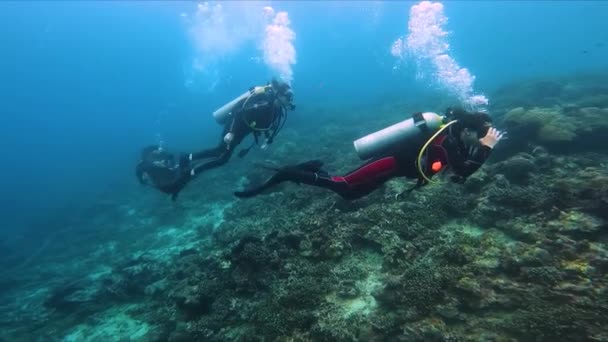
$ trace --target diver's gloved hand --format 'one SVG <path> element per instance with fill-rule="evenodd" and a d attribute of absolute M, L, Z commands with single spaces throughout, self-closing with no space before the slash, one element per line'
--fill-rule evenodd
<path fill-rule="evenodd" d="M 495 148 L 493 147 L 503 138 L 504 134 L 493 127 L 491 127 L 483 138 L 479 139 L 480 142 L 482 146 L 487 146 L 491 148 Z"/>

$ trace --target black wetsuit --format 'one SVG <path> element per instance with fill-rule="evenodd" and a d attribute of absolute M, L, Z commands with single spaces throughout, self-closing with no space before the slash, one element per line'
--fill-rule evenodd
<path fill-rule="evenodd" d="M 176 194 L 183 185 L 180 180 L 187 178 L 181 174 L 182 170 L 180 170 L 179 165 L 176 161 L 174 155 L 166 151 L 159 149 L 159 146 L 150 146 L 143 149 L 141 157 L 136 167 L 136 176 L 140 183 L 152 186 L 167 194 Z"/>
<path fill-rule="evenodd" d="M 196 175 L 206 170 L 220 166 L 226 163 L 230 158 L 234 150 L 248 134 L 253 133 L 256 143 L 263 132 L 268 142 L 271 144 L 283 121 L 281 119 L 285 114 L 285 110 L 281 105 L 277 104 L 276 97 L 273 91 L 268 90 L 261 94 L 252 95 L 249 99 L 243 100 L 235 105 L 235 109 L 232 116 L 225 125 L 218 146 L 191 154 L 191 174 Z M 224 142 L 224 138 L 228 133 L 233 133 L 233 140 L 229 143 Z"/>
<path fill-rule="evenodd" d="M 342 197 L 350 200 L 360 198 L 377 189 L 387 181 L 396 177 L 402 177 L 418 179 L 418 185 L 424 185 L 424 180 L 419 173 L 416 164 L 417 155 L 424 143 L 421 139 L 420 143 L 414 143 L 389 152 L 376 158 L 343 176 L 332 176 L 320 169 L 322 163 L 318 161 L 312 161 L 295 166 L 282 168 L 264 184 L 256 188 L 234 193 L 239 197 L 251 197 L 283 181 L 289 181 L 317 186 L 334 191 Z M 422 163 L 425 174 L 429 178 L 448 167 L 452 169 L 458 177 L 457 181 L 463 181 L 480 167 L 490 155 L 491 148 L 484 146 L 479 146 L 473 149 L 467 149 L 459 140 L 447 134 L 441 134 L 429 145 L 422 159 Z"/>
<path fill-rule="evenodd" d="M 206 170 L 220 166 L 227 162 L 235 149 L 247 135 L 253 132 L 256 144 L 260 135 L 264 134 L 267 144 L 271 143 L 285 121 L 285 108 L 276 100 L 276 96 L 273 90 L 267 87 L 265 92 L 253 95 L 237 103 L 230 118 L 224 126 L 220 142 L 216 147 L 190 154 L 182 154 L 177 162 L 173 155 L 155 146 L 150 146 L 143 149 L 141 158 L 136 168 L 136 175 L 140 182 L 154 187 L 165 193 L 172 195 L 174 201 L 179 193 L 192 178 Z M 227 133 L 233 133 L 233 139 L 227 144 L 224 139 Z"/>

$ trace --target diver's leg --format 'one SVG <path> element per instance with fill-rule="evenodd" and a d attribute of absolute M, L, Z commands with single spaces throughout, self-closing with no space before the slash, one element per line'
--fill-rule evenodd
<path fill-rule="evenodd" d="M 216 147 L 207 149 L 199 151 L 200 152 L 191 153 L 189 156 L 189 160 L 192 161 L 209 158 L 216 158 L 222 154 L 223 150 L 220 145 Z"/>
<path fill-rule="evenodd" d="M 225 164 L 231 158 L 232 150 L 226 149 L 217 157 L 204 163 L 198 165 L 193 167 L 190 172 L 190 176 L 193 177 L 207 170 L 218 167 Z"/>
<path fill-rule="evenodd" d="M 345 199 L 351 200 L 360 198 L 370 193 L 378 188 L 388 180 L 397 175 L 397 167 L 396 160 L 392 157 L 387 157 L 381 159 L 375 160 L 363 165 L 344 176 L 331 176 L 325 172 L 321 171 L 317 172 L 309 172 L 305 174 L 301 172 L 297 172 L 288 176 L 289 180 L 320 187 L 328 189 L 333 191 Z"/>
<path fill-rule="evenodd" d="M 236 197 L 245 198 L 252 197 L 262 193 L 268 189 L 285 181 L 289 181 L 300 184 L 300 183 L 328 189 L 333 191 L 343 197 L 348 199 L 352 198 L 349 184 L 338 177 L 333 177 L 322 171 L 317 172 L 287 169 L 280 170 L 268 180 L 260 186 L 242 191 L 238 191 L 234 193 Z"/>
<path fill-rule="evenodd" d="M 198 152 L 192 153 L 185 153 L 180 155 L 179 160 L 179 169 L 182 174 L 190 174 L 192 170 L 192 164 L 202 159 L 215 158 L 219 158 L 226 150 L 226 145 L 222 138 L 219 144 L 215 147 L 203 150 Z"/>
<path fill-rule="evenodd" d="M 344 176 L 338 177 L 332 177 L 334 182 L 338 184 L 346 184 L 347 186 L 342 185 L 337 191 L 344 199 L 355 199 L 363 197 L 381 187 L 386 181 L 399 175 L 397 163 L 395 157 L 387 157 L 375 160 L 363 165 Z"/>
<path fill-rule="evenodd" d="M 232 141 L 228 144 L 223 141 L 217 148 L 217 154 L 214 159 L 211 160 L 202 164 L 200 164 L 191 168 L 190 175 L 193 176 L 197 175 L 207 170 L 218 167 L 227 163 L 231 156 L 235 148 L 236 148 L 249 132 L 240 130 L 242 131 L 235 131 Z"/>
<path fill-rule="evenodd" d="M 180 189 L 197 173 L 194 169 L 193 164 L 200 163 L 202 159 L 215 158 L 208 163 L 213 163 L 222 158 L 222 154 L 226 152 L 226 144 L 222 141 L 218 146 L 195 153 L 184 154 L 180 155 L 179 164 L 178 168 L 180 175 L 180 182 L 181 186 Z"/>
<path fill-rule="evenodd" d="M 285 181 L 290 181 L 325 188 L 335 192 L 342 197 L 349 200 L 360 198 L 370 193 L 378 188 L 388 180 L 396 175 L 396 164 L 394 158 L 385 158 L 383 159 L 374 161 L 364 165 L 352 172 L 344 176 L 331 176 L 325 172 L 320 170 L 303 170 L 299 168 L 289 167 L 281 169 L 266 182 L 258 187 L 243 191 L 235 192 L 235 195 L 242 198 L 255 196 L 276 185 Z"/>
<path fill-rule="evenodd" d="M 202 150 L 198 152 L 192 153 L 187 156 L 190 162 L 196 161 L 201 159 L 212 158 L 216 158 L 220 157 L 227 148 L 228 147 L 224 140 L 225 133 L 223 133 L 221 139 L 215 147 L 210 148 Z"/>
<path fill-rule="evenodd" d="M 200 151 L 192 153 L 182 155 L 180 158 L 180 165 L 184 166 L 201 159 L 212 158 L 218 158 L 226 150 L 227 146 L 224 140 L 225 135 L 229 132 L 230 128 L 230 123 L 224 125 L 219 142 L 215 147 L 204 149 Z"/>
<path fill-rule="evenodd" d="M 180 167 L 175 171 L 181 173 L 174 183 L 168 186 L 161 190 L 172 195 L 172 199 L 175 200 L 183 188 L 196 176 L 206 170 L 220 166 L 226 163 L 229 159 L 232 152 L 231 150 L 225 150 L 225 152 L 214 159 L 200 165 L 196 166 L 192 168 L 188 167 L 186 168 Z"/>
<path fill-rule="evenodd" d="M 181 161 L 187 165 L 193 162 L 195 162 L 201 159 L 214 158 L 221 159 L 227 150 L 232 150 L 238 146 L 249 133 L 246 127 L 242 127 L 242 125 L 232 125 L 227 124 L 223 129 L 220 140 L 216 147 L 189 154 L 182 156 Z M 229 133 L 232 126 L 232 132 L 233 136 L 232 140 L 229 144 L 225 142 L 224 137 Z"/>
<path fill-rule="evenodd" d="M 174 183 L 166 187 L 162 191 L 171 194 L 174 201 L 183 188 L 194 178 L 194 176 L 206 169 L 221 165 L 228 160 L 230 151 L 227 150 L 226 145 L 223 140 L 217 145 L 219 146 L 192 154 L 182 154 L 180 157 L 179 165 L 176 171 L 179 175 Z M 207 158 L 215 158 L 208 162 L 198 166 L 193 167 L 191 163 Z"/>

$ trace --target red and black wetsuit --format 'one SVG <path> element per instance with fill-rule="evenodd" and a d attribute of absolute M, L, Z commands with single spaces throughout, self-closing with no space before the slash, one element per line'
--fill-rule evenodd
<path fill-rule="evenodd" d="M 345 199 L 358 199 L 377 189 L 387 181 L 396 177 L 403 177 L 417 179 L 422 183 L 422 178 L 417 170 L 416 161 L 419 152 L 424 142 L 419 142 L 397 149 L 377 158 L 342 176 L 332 176 L 319 169 L 321 163 L 305 163 L 297 166 L 283 168 L 264 184 L 257 188 L 235 193 L 238 197 L 251 197 L 280 182 L 289 181 L 317 186 L 329 189 L 335 192 Z M 423 167 L 425 174 L 429 178 L 448 167 L 452 169 L 456 175 L 464 179 L 472 174 L 483 164 L 490 154 L 492 148 L 481 146 L 469 150 L 456 139 L 446 134 L 441 134 L 428 147 L 422 159 Z"/>

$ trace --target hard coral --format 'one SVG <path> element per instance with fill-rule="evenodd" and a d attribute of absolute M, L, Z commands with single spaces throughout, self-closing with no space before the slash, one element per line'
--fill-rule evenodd
<path fill-rule="evenodd" d="M 502 174 L 506 177 L 508 181 L 517 184 L 526 184 L 529 180 L 531 175 L 537 170 L 536 159 L 534 156 L 526 153 L 520 153 L 506 160 L 497 163 L 491 166 L 491 172 L 494 174 Z"/>
<path fill-rule="evenodd" d="M 608 218 L 608 175 L 605 168 L 587 168 L 576 171 L 571 177 L 558 179 L 554 182 L 553 187 L 558 195 L 558 203 L 562 208 L 566 208 L 570 207 L 579 208 L 587 212 L 593 213 L 605 219 Z"/>
<path fill-rule="evenodd" d="M 488 197 L 493 203 L 507 207 L 526 213 L 549 207 L 552 202 L 553 194 L 542 186 L 524 186 L 512 184 L 506 179 L 498 181 L 494 184 L 488 187 L 485 191 Z"/>
<path fill-rule="evenodd" d="M 560 281 L 562 277 L 558 269 L 554 267 L 550 266 L 542 266 L 540 267 L 522 267 L 521 272 L 522 276 L 524 280 L 541 284 L 548 285 L 553 285 Z"/>
<path fill-rule="evenodd" d="M 428 313 L 434 306 L 442 300 L 445 294 L 444 290 L 456 279 L 458 273 L 457 269 L 448 267 L 440 267 L 425 261 L 418 261 L 407 269 L 399 276 L 388 279 L 386 286 L 376 297 L 379 302 L 389 307 L 404 305 L 415 310 L 419 313 Z"/>
<path fill-rule="evenodd" d="M 517 337 L 524 339 L 548 341 L 562 340 L 577 341 L 586 340 L 588 330 L 586 322 L 591 318 L 600 314 L 586 311 L 571 305 L 565 304 L 556 305 L 550 302 L 531 298 L 530 305 L 525 309 L 517 310 L 509 319 L 505 320 L 502 324 L 507 330 Z"/>
<path fill-rule="evenodd" d="M 551 107 L 534 107 L 530 109 L 519 107 L 509 110 L 502 118 L 502 122 L 509 134 L 511 140 L 523 146 L 523 142 L 541 144 L 552 148 L 556 151 L 583 151 L 591 149 L 597 149 L 598 145 L 605 145 L 608 128 L 608 108 L 588 107 L 579 107 L 575 105 L 555 106 Z"/>
<path fill-rule="evenodd" d="M 551 108 L 543 108 L 535 107 L 529 110 L 520 107 L 513 109 L 505 114 L 504 119 L 504 124 L 507 130 L 513 135 L 518 135 L 514 138 L 531 139 L 524 136 L 528 134 L 532 134 L 532 139 L 536 139 L 539 143 L 545 143 L 569 141 L 573 140 L 576 136 L 576 127 L 574 119 L 568 117 L 563 114 L 561 107 L 555 106 Z"/>

